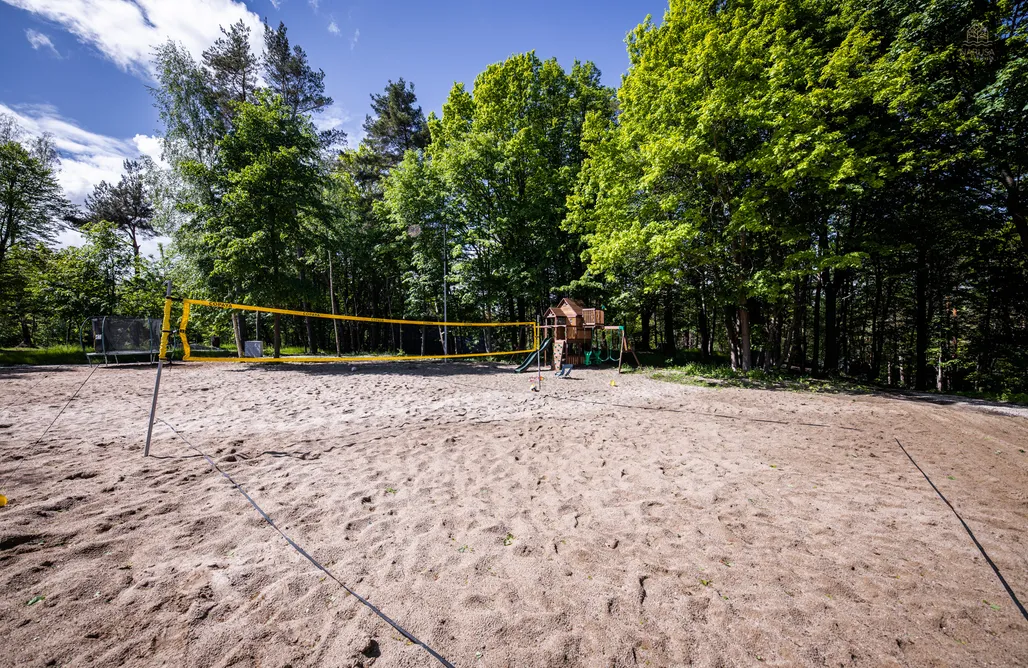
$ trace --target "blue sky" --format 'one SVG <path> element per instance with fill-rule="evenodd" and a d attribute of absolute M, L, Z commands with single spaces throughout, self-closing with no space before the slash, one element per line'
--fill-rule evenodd
<path fill-rule="evenodd" d="M 343 128 L 355 142 L 369 107 L 369 93 L 381 91 L 388 80 L 402 77 L 413 82 L 424 112 L 439 111 L 455 80 L 471 85 L 479 71 L 511 54 L 534 49 L 541 58 L 555 57 L 567 68 L 575 58 L 594 61 L 602 71 L 604 83 L 616 86 L 628 63 L 623 38 L 650 13 L 659 23 L 667 0 L 553 0 L 428 2 L 313 0 L 0 0 L 0 112 L 15 115 L 29 133 L 52 132 L 63 155 L 61 180 L 73 201 L 80 201 L 101 178 L 117 180 L 122 158 L 147 153 L 159 157 L 159 124 L 146 87 L 150 82 L 148 55 L 153 46 L 170 38 L 180 41 L 197 56 L 218 36 L 218 27 L 242 19 L 254 27 L 255 42 L 260 40 L 259 21 L 286 22 L 291 40 L 305 49 L 312 64 L 325 70 L 327 90 L 337 103 L 318 122 Z"/>

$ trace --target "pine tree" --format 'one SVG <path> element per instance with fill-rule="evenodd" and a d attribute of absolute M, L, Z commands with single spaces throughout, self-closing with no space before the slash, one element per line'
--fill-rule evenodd
<path fill-rule="evenodd" d="M 389 81 L 383 94 L 371 94 L 371 104 L 374 114 L 366 117 L 363 128 L 367 134 L 366 142 L 373 151 L 381 157 L 384 169 L 393 168 L 402 161 L 406 151 L 413 149 L 424 149 L 430 140 L 425 117 L 420 106 L 416 105 L 416 97 L 413 83 L 409 84 L 401 77 L 397 82 Z"/>

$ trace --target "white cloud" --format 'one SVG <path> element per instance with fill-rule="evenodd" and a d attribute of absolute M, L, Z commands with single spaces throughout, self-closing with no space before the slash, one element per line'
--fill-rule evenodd
<path fill-rule="evenodd" d="M 219 26 L 227 27 L 241 19 L 251 28 L 251 41 L 255 51 L 260 52 L 263 33 L 259 17 L 238 0 L 1 0 L 57 24 L 76 36 L 80 42 L 93 46 L 122 69 L 139 73 L 148 73 L 152 49 L 169 39 L 181 42 L 196 58 L 220 36 Z"/>
<path fill-rule="evenodd" d="M 333 19 L 329 24 L 327 29 L 331 33 L 335 35 L 340 34 L 340 30 L 338 26 Z"/>
<path fill-rule="evenodd" d="M 280 8 L 281 4 L 281 0 L 270 0 L 271 4 L 273 5 L 276 10 Z"/>
<path fill-rule="evenodd" d="M 26 139 L 46 132 L 51 134 L 61 155 L 61 162 L 58 180 L 70 200 L 79 206 L 102 179 L 117 184 L 123 172 L 123 160 L 147 155 L 163 166 L 168 167 L 161 159 L 161 138 L 138 134 L 130 139 L 122 140 L 91 132 L 60 116 L 56 108 L 50 105 L 17 105 L 12 108 L 0 102 L 0 114 L 12 115 L 26 133 Z M 75 229 L 64 229 L 58 235 L 57 242 L 59 246 L 82 245 L 86 239 Z M 142 255 L 157 255 L 159 243 L 167 246 L 170 240 L 166 237 L 143 240 L 140 245 Z"/>
<path fill-rule="evenodd" d="M 337 105 L 332 105 L 327 108 L 321 113 L 314 115 L 313 122 L 318 129 L 323 131 L 339 129 L 351 120 L 351 117 L 346 110 Z"/>
<path fill-rule="evenodd" d="M 309 4 L 314 11 L 317 12 L 320 6 L 320 0 L 308 0 Z"/>
<path fill-rule="evenodd" d="M 25 32 L 27 40 L 28 40 L 34 50 L 38 50 L 44 47 L 48 48 L 52 53 L 58 57 L 60 57 L 59 53 L 48 36 L 45 34 L 33 29 L 27 29 Z"/>
<path fill-rule="evenodd" d="M 159 138 L 145 135 L 137 135 L 130 139 L 119 139 L 91 132 L 60 116 L 56 108 L 50 105 L 18 105 L 11 107 L 0 103 L 0 113 L 12 115 L 30 137 L 50 132 L 61 156 L 61 163 L 58 178 L 68 198 L 80 205 L 96 184 L 103 180 L 116 183 L 122 173 L 123 161 L 128 158 L 136 158 L 142 154 L 151 156 L 155 161 L 160 162 L 161 147 Z"/>
<path fill-rule="evenodd" d="M 132 141 L 136 148 L 137 155 L 146 155 L 150 157 L 157 163 L 165 167 L 170 167 L 164 163 L 161 156 L 163 147 L 161 138 L 155 136 L 138 134 L 133 137 Z"/>
<path fill-rule="evenodd" d="M 359 29 L 356 29 L 354 34 L 350 41 L 350 51 L 354 50 L 357 45 L 359 41 L 360 33 Z"/>

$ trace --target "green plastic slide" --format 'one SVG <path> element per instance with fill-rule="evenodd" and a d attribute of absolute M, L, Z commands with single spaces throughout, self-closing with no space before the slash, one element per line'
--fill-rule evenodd
<path fill-rule="evenodd" d="M 537 356 L 546 350 L 552 343 L 552 337 L 544 340 L 539 349 L 531 353 L 524 363 L 517 368 L 515 373 L 521 373 L 528 369 L 536 360 Z"/>

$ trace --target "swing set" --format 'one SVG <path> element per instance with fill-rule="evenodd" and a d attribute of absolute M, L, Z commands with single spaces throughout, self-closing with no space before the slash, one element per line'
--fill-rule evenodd
<path fill-rule="evenodd" d="M 621 363 L 621 356 L 625 349 L 625 335 L 623 326 L 605 326 L 594 328 L 593 332 L 591 349 L 585 352 L 585 366 L 616 362 Z"/>

